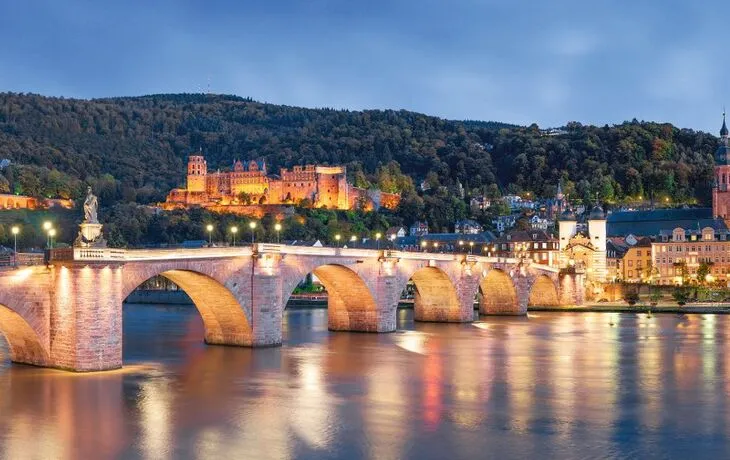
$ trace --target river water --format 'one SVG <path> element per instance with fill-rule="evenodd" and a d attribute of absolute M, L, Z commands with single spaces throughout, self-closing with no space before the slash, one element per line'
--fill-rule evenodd
<path fill-rule="evenodd" d="M 730 353 L 730 317 L 707 315 L 647 315 L 594 313 L 531 313 L 528 318 L 490 317 L 473 324 L 414 324 L 411 311 L 399 311 L 399 331 L 391 334 L 328 333 L 325 310 L 287 310 L 285 317 L 285 345 L 279 348 L 256 349 L 204 346 L 202 323 L 192 307 L 126 305 L 124 315 L 124 370 L 82 375 L 7 363 L 7 349 L 0 346 L 0 459 L 127 458 L 356 459 L 609 458 L 730 458 Z"/>

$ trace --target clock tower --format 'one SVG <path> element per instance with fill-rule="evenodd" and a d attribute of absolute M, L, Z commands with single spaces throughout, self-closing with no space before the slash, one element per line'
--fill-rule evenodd
<path fill-rule="evenodd" d="M 721 139 L 721 144 L 716 151 L 714 159 L 715 161 L 713 193 L 713 217 L 723 219 L 730 227 L 730 134 L 725 121 L 725 113 L 723 113 L 723 123 L 720 131 Z"/>

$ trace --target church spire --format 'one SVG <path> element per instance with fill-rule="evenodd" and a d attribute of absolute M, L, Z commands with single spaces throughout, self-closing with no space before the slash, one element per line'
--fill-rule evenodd
<path fill-rule="evenodd" d="M 723 121 L 722 126 L 720 132 L 721 137 L 727 142 L 727 140 L 730 134 L 730 132 L 727 127 L 725 118 L 726 118 L 725 110 L 723 108 Z"/>

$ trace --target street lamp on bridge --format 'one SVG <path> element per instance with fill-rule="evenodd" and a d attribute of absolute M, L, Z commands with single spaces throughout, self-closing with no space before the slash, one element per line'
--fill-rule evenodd
<path fill-rule="evenodd" d="M 212 246 L 212 233 L 214 229 L 214 227 L 212 224 L 208 224 L 206 227 L 206 231 L 208 232 L 209 236 L 209 247 Z"/>
<path fill-rule="evenodd" d="M 233 245 L 235 248 L 236 244 L 236 235 L 238 231 L 238 227 L 236 226 L 232 226 L 230 229 L 230 230 L 232 234 Z"/>
<path fill-rule="evenodd" d="M 340 234 L 336 234 L 334 237 L 336 241 L 336 246 L 339 247 L 339 243 L 341 238 L 341 236 Z"/>
<path fill-rule="evenodd" d="M 383 235 L 379 232 L 378 231 L 375 235 L 376 242 L 377 246 L 378 251 L 379 250 L 380 244 L 379 242 L 382 236 Z"/>
<path fill-rule="evenodd" d="M 282 230 L 282 226 L 280 223 L 276 223 L 274 227 L 277 234 L 277 244 L 280 244 L 280 231 Z"/>
<path fill-rule="evenodd" d="M 255 242 L 255 231 L 257 224 L 255 221 L 251 221 L 249 224 L 249 228 L 251 229 L 251 238 L 252 246 Z"/>
<path fill-rule="evenodd" d="M 421 241 L 420 245 L 422 250 L 422 252 L 424 252 L 426 251 L 427 243 L 428 245 L 427 241 L 423 240 L 425 241 Z"/>
<path fill-rule="evenodd" d="M 20 232 L 20 228 L 16 225 L 11 228 L 11 229 L 14 239 L 14 248 L 13 265 L 17 267 L 17 236 Z"/>
<path fill-rule="evenodd" d="M 52 249 L 53 247 L 53 240 L 56 235 L 56 229 L 52 228 L 48 231 L 49 239 L 49 248 Z"/>
<path fill-rule="evenodd" d="M 50 245 L 50 238 L 49 231 L 51 230 L 52 226 L 52 222 L 50 221 L 45 221 L 43 224 L 43 229 L 47 234 L 47 247 L 51 246 Z"/>

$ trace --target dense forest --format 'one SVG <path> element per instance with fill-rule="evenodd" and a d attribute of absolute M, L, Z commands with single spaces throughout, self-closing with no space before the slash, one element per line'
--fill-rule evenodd
<path fill-rule="evenodd" d="M 547 135 L 536 126 L 522 127 L 493 122 L 453 121 L 405 111 L 380 110 L 358 111 L 300 108 L 261 103 L 233 96 L 196 94 L 165 95 L 89 100 L 54 98 L 28 94 L 0 93 L 0 158 L 12 161 L 0 177 L 0 190 L 39 196 L 81 197 L 86 184 L 91 184 L 105 206 L 162 201 L 170 188 L 184 184 L 186 156 L 192 152 L 203 151 L 211 169 L 229 167 L 234 159 L 265 158 L 272 172 L 300 163 L 347 164 L 350 180 L 361 186 L 374 186 L 404 194 L 404 201 L 394 218 L 407 223 L 424 214 L 435 230 L 447 229 L 454 219 L 469 215 L 465 201 L 471 196 L 529 192 L 535 196 L 553 196 L 559 179 L 570 199 L 612 203 L 644 197 L 684 202 L 709 203 L 713 153 L 718 141 L 714 136 L 665 124 L 633 121 L 598 128 L 569 122 L 558 135 Z M 417 185 L 428 184 L 426 193 Z"/>

